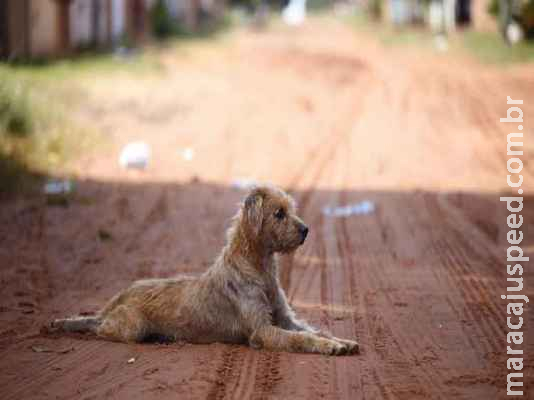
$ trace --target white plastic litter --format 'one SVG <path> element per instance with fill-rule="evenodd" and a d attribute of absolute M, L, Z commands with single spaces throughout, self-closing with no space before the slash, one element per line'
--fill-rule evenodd
<path fill-rule="evenodd" d="M 73 189 L 73 183 L 69 180 L 51 180 L 44 185 L 44 193 L 48 195 L 58 195 L 71 193 Z"/>
<path fill-rule="evenodd" d="M 288 25 L 292 26 L 296 26 L 300 25 L 304 22 L 306 15 L 306 0 L 290 0 L 289 4 L 283 9 L 282 14 L 282 18 L 284 22 Z"/>
<path fill-rule="evenodd" d="M 352 215 L 367 215 L 373 213 L 375 210 L 375 205 L 372 201 L 366 200 L 358 203 L 342 206 L 333 207 L 331 206 L 325 206 L 322 211 L 324 215 L 331 217 L 348 217 Z"/>
<path fill-rule="evenodd" d="M 185 148 L 182 152 L 182 157 L 187 161 L 192 161 L 193 157 L 194 159 L 195 154 L 194 150 L 191 148 Z"/>
<path fill-rule="evenodd" d="M 136 360 L 136 358 L 131 358 L 126 362 L 129 364 L 133 364 Z"/>
<path fill-rule="evenodd" d="M 448 51 L 449 46 L 448 45 L 448 41 L 447 36 L 446 36 L 442 34 L 439 34 L 434 37 L 434 44 L 436 49 L 441 52 L 445 52 Z"/>
<path fill-rule="evenodd" d="M 133 142 L 126 145 L 122 150 L 120 154 L 119 160 L 119 164 L 124 168 L 135 169 L 146 169 L 150 160 L 151 152 L 150 148 L 147 143 L 141 142 Z"/>
<path fill-rule="evenodd" d="M 512 22 L 508 24 L 505 31 L 508 41 L 513 45 L 518 43 L 522 41 L 524 37 L 524 32 L 522 27 L 517 22 L 513 21 Z"/>
<path fill-rule="evenodd" d="M 258 186 L 258 182 L 256 180 L 247 178 L 242 178 L 244 179 L 236 179 L 232 181 L 231 186 L 234 188 L 242 190 L 248 190 L 256 186 Z"/>

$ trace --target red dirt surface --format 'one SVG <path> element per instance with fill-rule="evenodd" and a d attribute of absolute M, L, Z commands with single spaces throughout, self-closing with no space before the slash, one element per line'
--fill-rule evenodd
<path fill-rule="evenodd" d="M 26 197 L 2 203 L 0 210 L 0 399 L 15 399 L 411 399 L 506 399 L 506 309 L 500 295 L 506 293 L 506 211 L 498 196 L 510 192 L 506 183 L 506 133 L 513 131 L 498 119 L 506 114 L 506 96 L 524 100 L 525 128 L 523 249 L 534 258 L 534 148 L 532 141 L 534 94 L 532 66 L 508 68 L 487 67 L 454 55 L 440 55 L 414 48 L 383 48 L 370 37 L 331 20 L 312 19 L 300 31 L 278 27 L 264 33 L 237 32 L 214 43 L 194 43 L 160 52 L 158 73 L 143 77 L 99 75 L 78 83 L 86 99 L 71 112 L 109 135 L 110 147 L 76 161 L 77 191 L 68 207 L 50 207 L 42 197 Z M 97 311 L 110 296 L 136 279 L 204 271 L 222 246 L 228 221 L 244 193 L 231 185 L 237 177 L 277 183 L 293 193 L 312 232 L 305 245 L 282 264 L 282 283 L 300 316 L 338 336 L 359 339 L 361 355 L 340 357 L 265 352 L 234 345 L 149 344 L 127 345 L 81 336 L 51 336 L 39 333 L 41 326 L 54 318 Z M 116 159 L 122 145 L 139 138 L 152 145 L 153 161 L 145 172 L 120 170 Z M 534 314 L 527 309 L 524 322 L 526 366 L 523 371 L 527 393 L 533 394 Z M 368 215 L 334 218 L 322 215 L 322 207 L 355 203 L 364 200 L 374 201 L 377 210 Z M 534 300 L 534 271 L 526 264 L 524 294 Z M 188 148 L 195 150 L 193 160 L 186 161 L 181 153 Z"/>

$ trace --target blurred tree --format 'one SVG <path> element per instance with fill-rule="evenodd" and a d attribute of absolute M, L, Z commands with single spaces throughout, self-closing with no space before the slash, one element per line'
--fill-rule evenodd
<path fill-rule="evenodd" d="M 509 31 L 510 25 L 517 24 L 524 33 L 526 38 L 534 39 L 534 0 L 492 0 L 488 6 L 488 12 L 492 15 L 499 19 L 499 25 L 503 36 L 507 43 L 510 43 Z"/>
<path fill-rule="evenodd" d="M 159 39 L 163 39 L 171 36 L 174 32 L 174 23 L 164 0 L 157 0 L 154 5 L 151 11 L 151 20 L 152 30 L 155 37 Z"/>

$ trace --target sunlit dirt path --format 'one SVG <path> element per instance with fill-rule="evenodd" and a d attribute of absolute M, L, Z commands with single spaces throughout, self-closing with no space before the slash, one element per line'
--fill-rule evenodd
<path fill-rule="evenodd" d="M 506 399 L 506 308 L 499 296 L 506 292 L 506 211 L 498 196 L 511 193 L 506 184 L 506 134 L 514 129 L 498 121 L 506 112 L 506 96 L 524 100 L 525 129 L 523 246 L 527 255 L 534 256 L 534 143 L 534 75 L 531 66 L 500 68 L 480 65 L 471 60 L 414 48 L 384 48 L 371 37 L 332 19 L 314 18 L 298 31 L 278 26 L 260 34 L 239 30 L 214 42 L 191 43 L 157 52 L 159 69 L 135 78 L 128 74 L 99 75 L 77 82 L 85 99 L 71 110 L 74 116 L 109 135 L 109 146 L 76 162 L 77 191 L 68 208 L 46 206 L 45 199 L 32 197 L 0 205 L 0 398 L 113 399 L 238 399 L 255 398 L 318 399 Z M 273 182 L 289 190 L 298 200 L 301 214 L 312 230 L 308 242 L 292 256 L 283 260 L 282 282 L 297 313 L 339 336 L 358 338 L 363 349 L 359 356 L 338 358 L 259 351 L 242 346 L 171 344 L 124 345 L 82 336 L 52 337 L 38 333 L 41 326 L 55 317 L 95 311 L 114 293 L 136 279 L 202 273 L 221 247 L 228 222 L 244 192 L 235 184 L 246 179 Z M 152 160 L 146 172 L 121 170 L 116 157 L 124 143 L 142 139 L 152 146 Z M 368 200 L 376 207 L 368 214 L 337 218 L 323 214 L 323 208 L 353 204 Z M 524 314 L 525 357 L 534 354 L 534 313 Z M 524 294 L 534 299 L 534 272 L 526 264 Z M 526 387 L 532 386 L 533 366 L 527 362 L 524 372 Z"/>

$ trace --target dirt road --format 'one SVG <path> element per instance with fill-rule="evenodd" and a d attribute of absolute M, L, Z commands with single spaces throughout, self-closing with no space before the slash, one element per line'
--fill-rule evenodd
<path fill-rule="evenodd" d="M 506 126 L 498 121 L 506 112 L 506 96 L 524 100 L 524 116 L 534 116 L 534 77 L 531 66 L 503 68 L 484 66 L 457 56 L 438 55 L 415 48 L 384 48 L 365 34 L 356 34 L 340 22 L 314 18 L 299 31 L 279 27 L 263 33 L 237 32 L 216 42 L 193 43 L 158 53 L 158 71 L 139 77 L 123 74 L 93 76 L 77 83 L 85 98 L 71 112 L 107 134 L 111 145 L 76 162 L 77 191 L 68 208 L 50 207 L 40 196 L 7 202 L 0 207 L 0 398 L 5 399 L 249 399 L 494 399 L 506 397 L 506 309 L 500 297 L 506 286 L 506 210 L 497 198 L 508 191 L 506 181 Z M 259 351 L 232 345 L 149 344 L 125 345 L 82 336 L 52 337 L 38 333 L 41 325 L 59 316 L 95 312 L 109 297 L 135 279 L 203 272 L 220 249 L 228 222 L 244 192 L 234 186 L 236 178 L 275 182 L 291 191 L 299 201 L 301 214 L 312 230 L 308 242 L 291 258 L 285 259 L 281 280 L 298 314 L 341 337 L 356 337 L 362 345 L 362 355 L 338 358 Z M 526 133 L 525 166 L 524 249 L 534 257 L 534 147 Z M 126 142 L 143 139 L 152 145 L 153 161 L 144 173 L 119 169 L 116 154 Z M 322 214 L 323 207 L 356 203 L 371 200 L 376 209 L 368 214 L 335 219 Z M 527 311 L 524 322 L 526 359 L 534 353 L 534 313 Z M 526 267 L 524 294 L 534 298 L 534 272 Z M 533 365 L 527 360 L 524 383 L 533 391 Z M 524 124 L 532 132 L 532 120 Z"/>

